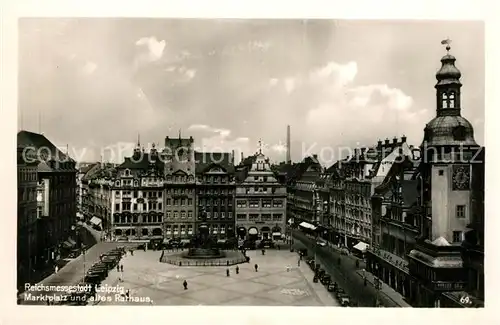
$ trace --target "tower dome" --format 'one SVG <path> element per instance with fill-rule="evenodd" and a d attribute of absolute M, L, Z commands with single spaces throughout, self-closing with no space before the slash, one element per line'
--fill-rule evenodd
<path fill-rule="evenodd" d="M 441 42 L 446 45 L 447 54 L 441 58 L 441 67 L 436 74 L 437 84 L 435 85 L 436 91 L 436 117 L 427 124 L 424 130 L 424 143 L 428 146 L 458 146 L 462 145 L 469 146 L 476 146 L 477 144 L 474 139 L 474 131 L 470 122 L 465 118 L 461 116 L 461 89 L 462 85 L 460 81 L 461 76 L 461 72 L 455 65 L 456 59 L 453 55 L 449 54 L 450 48 L 450 40 L 446 40 Z"/>

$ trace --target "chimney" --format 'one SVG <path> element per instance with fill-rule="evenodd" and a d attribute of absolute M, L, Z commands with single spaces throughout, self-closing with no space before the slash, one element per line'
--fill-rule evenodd
<path fill-rule="evenodd" d="M 235 161 L 235 150 L 232 150 L 231 157 L 231 164 L 234 165 Z"/>
<path fill-rule="evenodd" d="M 401 139 L 402 144 L 403 143 L 406 143 L 407 139 L 407 138 L 404 134 Z"/>
<path fill-rule="evenodd" d="M 286 147 L 287 145 L 286 152 L 286 163 L 291 163 L 291 151 L 290 153 L 291 147 L 291 130 L 290 125 L 287 125 L 287 140 Z"/>
<path fill-rule="evenodd" d="M 317 154 L 313 154 L 313 159 L 314 157 L 317 161 L 318 155 Z"/>
<path fill-rule="evenodd" d="M 382 141 L 379 139 L 377 143 L 377 149 L 381 149 L 382 147 Z"/>
<path fill-rule="evenodd" d="M 398 140 L 397 137 L 394 137 L 393 140 L 393 144 L 397 144 Z"/>
<path fill-rule="evenodd" d="M 244 158 L 244 154 L 245 153 L 241 152 L 241 159 L 240 164 L 243 162 Z"/>

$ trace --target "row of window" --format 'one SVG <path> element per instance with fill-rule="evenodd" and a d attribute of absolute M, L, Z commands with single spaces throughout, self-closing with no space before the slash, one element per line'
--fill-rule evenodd
<path fill-rule="evenodd" d="M 263 187 L 255 186 L 253 187 L 247 187 L 245 188 L 245 192 L 246 194 L 259 193 L 272 193 L 272 194 L 276 193 L 276 187 Z"/>
<path fill-rule="evenodd" d="M 231 207 L 232 205 L 232 200 L 216 199 L 208 199 L 200 198 L 199 201 L 199 205 L 202 206 L 216 206 L 223 207 L 227 206 Z"/>
<path fill-rule="evenodd" d="M 283 220 L 283 214 L 237 214 L 237 220 L 261 221 L 275 221 L 279 222 Z"/>
<path fill-rule="evenodd" d="M 189 232 L 193 230 L 193 226 L 191 225 L 166 225 L 166 231 L 167 233 L 172 232 L 176 232 L 180 230 L 181 233 L 186 231 Z M 215 234 L 216 233 L 225 233 L 226 229 L 226 225 L 224 224 L 215 224 L 213 225 L 209 225 L 209 233 Z"/>
<path fill-rule="evenodd" d="M 193 199 L 189 198 L 190 199 L 181 198 L 183 199 L 173 199 L 167 198 L 166 201 L 166 206 L 188 206 L 192 206 L 193 204 Z"/>
<path fill-rule="evenodd" d="M 32 182 L 37 180 L 37 173 L 36 169 L 21 169 L 18 173 L 18 181 L 19 183 L 26 182 Z"/>
<path fill-rule="evenodd" d="M 166 214 L 166 218 L 169 219 L 173 218 L 174 219 L 178 219 L 180 216 L 180 219 L 192 219 L 193 217 L 193 211 L 167 211 Z"/>
<path fill-rule="evenodd" d="M 229 195 L 235 192 L 229 189 L 209 189 L 203 190 L 205 189 L 199 189 L 198 192 L 198 194 L 212 194 Z"/>
<path fill-rule="evenodd" d="M 162 191 L 141 191 L 143 192 L 137 191 L 121 191 L 122 192 L 121 194 L 123 197 L 132 196 L 133 198 L 137 198 L 141 197 L 146 198 L 156 198 L 156 197 L 160 198 L 164 195 Z M 115 192 L 115 197 L 119 199 L 120 195 L 120 191 L 116 191 Z"/>
<path fill-rule="evenodd" d="M 123 216 L 114 216 L 113 219 L 114 224 L 125 224 L 146 223 L 159 223 L 163 222 L 163 218 L 162 216 L 154 215 L 153 216 L 149 215 L 143 215 L 142 217 L 130 215 L 129 216 L 125 216 L 121 215 Z"/>
<path fill-rule="evenodd" d="M 236 205 L 237 203 L 237 207 L 242 208 L 248 207 L 252 208 L 267 207 L 265 208 L 278 207 L 283 207 L 284 201 L 282 200 L 277 200 L 263 199 L 261 200 L 237 200 Z"/>
<path fill-rule="evenodd" d="M 132 204 L 131 202 L 122 202 L 121 204 L 116 202 L 115 207 L 115 212 L 129 211 L 136 212 L 140 212 L 141 210 L 142 207 L 142 212 L 153 210 L 160 210 L 164 209 L 162 203 L 150 202 L 139 204 L 141 203 L 136 203 Z"/>

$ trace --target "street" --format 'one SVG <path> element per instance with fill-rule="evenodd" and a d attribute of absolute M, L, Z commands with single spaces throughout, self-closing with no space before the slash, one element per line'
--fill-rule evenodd
<path fill-rule="evenodd" d="M 356 259 L 355 257 L 343 255 L 333 249 L 326 247 L 317 246 L 317 256 L 319 263 L 332 277 L 333 281 L 336 281 L 346 292 L 353 299 L 359 304 L 359 307 L 374 307 L 377 295 L 378 294 L 381 305 L 385 307 L 401 307 L 402 303 L 398 303 L 383 292 L 379 292 L 371 285 L 364 286 L 364 282 L 361 276 L 356 273 L 356 270 L 364 269 L 364 262 L 360 260 L 360 266 L 356 267 L 355 263 Z M 299 231 L 294 231 L 293 235 L 296 247 L 304 247 L 308 249 L 309 256 L 314 256 L 314 248 L 315 246 L 314 239 L 310 239 L 303 233 Z M 338 258 L 341 258 L 341 264 L 338 266 Z"/>

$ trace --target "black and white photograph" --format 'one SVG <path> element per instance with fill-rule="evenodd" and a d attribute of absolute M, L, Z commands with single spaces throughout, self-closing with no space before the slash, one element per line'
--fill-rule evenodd
<path fill-rule="evenodd" d="M 267 19 L 216 18 L 24 17 L 18 18 L 17 117 L 17 189 L 16 298 L 18 306 L 291 306 L 390 308 L 483 308 L 485 304 L 485 23 L 473 20 Z"/>

